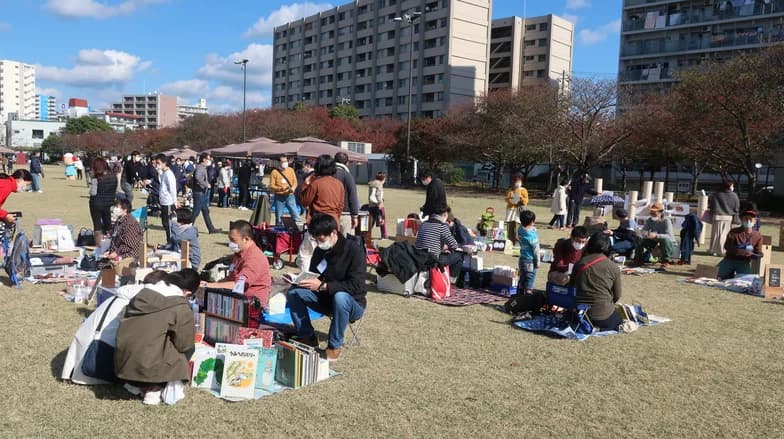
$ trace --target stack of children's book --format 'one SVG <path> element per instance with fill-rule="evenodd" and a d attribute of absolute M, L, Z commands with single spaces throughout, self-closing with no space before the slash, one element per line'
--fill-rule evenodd
<path fill-rule="evenodd" d="M 622 319 L 632 321 L 640 325 L 646 325 L 650 323 L 650 320 L 648 314 L 640 304 L 622 304 L 618 303 L 614 306 L 616 307 L 616 312 L 620 315 Z"/>
<path fill-rule="evenodd" d="M 279 341 L 273 347 L 271 331 L 255 330 L 261 333 L 270 332 L 269 336 L 243 339 L 241 344 L 216 343 L 214 347 L 199 344 L 191 360 L 192 364 L 191 386 L 208 390 L 215 395 L 231 401 L 257 399 L 290 388 L 297 388 L 318 382 L 329 377 L 329 364 L 327 360 L 320 358 L 316 349 L 300 343 Z"/>

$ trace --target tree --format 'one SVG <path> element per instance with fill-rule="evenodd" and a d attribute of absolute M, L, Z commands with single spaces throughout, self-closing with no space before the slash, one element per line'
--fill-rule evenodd
<path fill-rule="evenodd" d="M 51 157 L 56 157 L 62 155 L 64 151 L 64 146 L 63 137 L 59 135 L 52 134 L 43 141 L 41 145 L 41 152 L 50 156 Z"/>
<path fill-rule="evenodd" d="M 95 131 L 112 131 L 112 127 L 105 121 L 89 116 L 83 116 L 78 118 L 68 120 L 65 127 L 65 132 L 69 134 L 78 135 Z"/>
<path fill-rule="evenodd" d="M 330 118 L 333 118 L 349 120 L 359 120 L 360 118 L 359 111 L 353 106 L 349 104 L 341 104 L 334 106 L 330 109 L 329 114 Z"/>
<path fill-rule="evenodd" d="M 448 117 L 434 119 L 424 118 L 412 120 L 410 148 L 410 158 L 417 159 L 427 168 L 433 170 L 439 169 L 442 164 L 462 158 L 461 149 L 457 147 L 450 133 L 454 132 L 455 127 L 454 120 Z M 392 149 L 392 155 L 395 162 L 401 165 L 401 169 L 408 168 L 405 164 L 407 139 L 407 131 L 406 126 L 401 124 L 397 132 L 397 142 Z"/>

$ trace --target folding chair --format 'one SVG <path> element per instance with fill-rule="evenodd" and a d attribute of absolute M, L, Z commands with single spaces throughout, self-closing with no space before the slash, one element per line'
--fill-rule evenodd
<path fill-rule="evenodd" d="M 351 332 L 351 336 L 348 341 L 344 343 L 343 348 L 349 348 L 355 346 L 360 346 L 361 342 L 360 337 L 361 330 L 365 315 L 364 314 L 357 320 L 349 321 L 348 327 Z M 332 320 L 332 314 L 327 316 Z"/>

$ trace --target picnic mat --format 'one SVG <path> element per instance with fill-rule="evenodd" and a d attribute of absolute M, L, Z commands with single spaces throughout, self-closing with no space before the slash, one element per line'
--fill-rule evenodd
<path fill-rule="evenodd" d="M 568 325 L 550 316 L 542 315 L 537 315 L 530 319 L 517 321 L 512 324 L 521 329 L 533 332 L 542 332 L 564 338 L 575 340 L 582 341 L 590 337 L 596 337 L 616 335 L 621 333 L 615 330 L 607 331 L 596 331 L 590 334 L 577 333 Z M 640 328 L 647 326 L 653 326 L 670 321 L 670 319 L 648 314 L 649 323 L 644 325 L 640 324 Z"/>
<path fill-rule="evenodd" d="M 728 291 L 762 297 L 764 294 L 762 286 L 763 283 L 761 277 L 757 275 L 742 275 L 735 278 L 722 281 L 705 277 L 689 278 L 683 278 L 679 280 L 682 282 L 691 283 L 699 285 L 711 287 Z"/>
<path fill-rule="evenodd" d="M 300 390 L 278 384 L 276 381 L 268 390 L 256 388 L 254 394 L 254 400 L 258 400 L 262 398 L 286 391 L 291 390 Z M 220 396 L 220 391 L 213 389 L 197 389 L 207 391 L 217 398 L 232 402 L 250 401 L 248 399 L 232 398 L 233 397 Z M 322 381 L 323 382 L 328 380 L 336 376 L 340 375 L 340 373 L 330 369 L 329 373 L 329 377 Z M 320 383 L 319 381 L 308 386 L 304 386 L 300 388 L 309 387 Z"/>
<path fill-rule="evenodd" d="M 477 290 L 462 288 L 452 287 L 451 296 L 441 301 L 434 301 L 430 296 L 414 295 L 412 296 L 435 303 L 448 306 L 466 306 L 478 304 L 488 304 L 509 299 L 501 293 L 490 291 L 492 290 Z"/>

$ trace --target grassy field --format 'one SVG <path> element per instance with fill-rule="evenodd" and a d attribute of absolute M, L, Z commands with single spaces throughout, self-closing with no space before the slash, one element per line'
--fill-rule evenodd
<path fill-rule="evenodd" d="M 675 266 L 672 271 L 647 277 L 624 277 L 623 302 L 642 302 L 652 313 L 671 318 L 672 322 L 620 336 L 590 339 L 584 342 L 555 339 L 511 328 L 505 315 L 488 306 L 454 308 L 370 291 L 361 347 L 351 349 L 334 367 L 342 375 L 317 385 L 252 402 L 230 404 L 203 392 L 188 390 L 186 399 L 175 406 L 147 407 L 117 386 L 75 386 L 58 379 L 71 338 L 89 309 L 66 302 L 57 293 L 59 286 L 26 286 L 20 290 L 0 286 L 0 326 L 2 333 L 0 364 L 0 437 L 286 437 L 755 437 L 782 437 L 784 351 L 780 347 L 784 307 L 763 303 L 761 299 L 678 282 L 688 270 Z M 30 232 L 37 218 L 61 218 L 77 228 L 90 225 L 84 183 L 63 180 L 61 168 L 50 168 L 41 193 L 12 194 L 4 208 L 24 211 L 23 227 Z M 501 197 L 469 194 L 449 197 L 455 212 L 469 225 L 489 205 L 502 212 Z M 386 198 L 390 221 L 418 208 L 425 198 L 422 191 L 387 190 Z M 226 235 L 201 235 L 205 262 L 226 253 Z M 226 230 L 229 220 L 250 217 L 250 212 L 212 208 L 213 221 Z M 544 200 L 532 203 L 541 223 L 549 220 L 549 203 Z M 541 227 L 540 240 L 548 245 L 564 234 Z M 516 258 L 493 254 L 492 263 L 516 264 Z M 694 261 L 715 264 L 719 260 L 699 252 Z M 778 242 L 778 221 L 763 228 Z M 162 241 L 163 234 L 159 227 L 150 232 L 153 243 Z M 784 263 L 781 252 L 774 254 L 773 262 Z M 327 322 L 319 321 L 316 329 L 326 332 Z M 537 287 L 544 287 L 544 272 L 537 278 Z"/>

